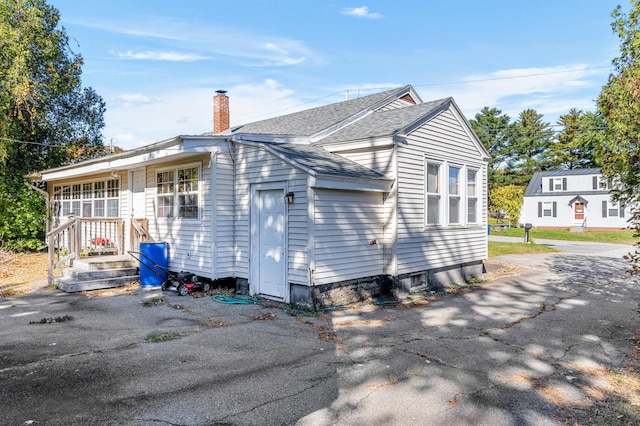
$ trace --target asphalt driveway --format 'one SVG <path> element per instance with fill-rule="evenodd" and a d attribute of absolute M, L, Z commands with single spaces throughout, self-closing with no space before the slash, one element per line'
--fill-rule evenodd
<path fill-rule="evenodd" d="M 594 371 L 621 367 L 627 360 L 631 337 L 638 331 L 638 286 L 625 274 L 626 262 L 620 257 L 631 249 L 627 246 L 536 241 L 560 247 L 564 252 L 529 256 L 507 256 L 493 260 L 489 280 L 461 293 L 414 299 L 413 303 L 363 306 L 357 309 L 338 310 L 317 316 L 305 316 L 274 305 L 228 305 L 215 302 L 209 297 L 197 298 L 166 293 L 161 304 L 159 291 L 138 290 L 132 294 L 98 296 L 65 293 L 44 289 L 30 294 L 0 299 L 0 408 L 2 424 L 249 425 L 369 425 L 373 424 L 490 425 L 558 424 L 557 410 L 567 405 L 587 405 L 594 391 L 606 392 Z M 60 318 L 58 322 L 40 324 L 40 320 Z"/>

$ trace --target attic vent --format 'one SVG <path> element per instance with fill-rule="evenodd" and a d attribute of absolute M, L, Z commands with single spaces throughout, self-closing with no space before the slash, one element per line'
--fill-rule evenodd
<path fill-rule="evenodd" d="M 414 105 L 416 104 L 415 100 L 412 98 L 410 94 L 407 94 L 402 97 L 399 99 L 403 101 L 411 104 Z"/>

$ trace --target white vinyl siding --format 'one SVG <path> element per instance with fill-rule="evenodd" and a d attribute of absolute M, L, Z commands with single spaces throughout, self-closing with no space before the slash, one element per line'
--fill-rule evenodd
<path fill-rule="evenodd" d="M 173 271 L 187 271 L 206 277 L 211 277 L 212 252 L 211 248 L 212 228 L 211 196 L 201 197 L 199 218 L 188 218 L 172 217 L 168 218 L 158 217 L 149 221 L 149 231 L 154 240 L 169 243 L 169 269 Z M 147 184 L 146 209 L 147 215 L 155 215 L 158 210 L 158 174 L 170 171 L 189 169 L 195 167 L 199 168 L 198 190 L 203 194 L 211 194 L 210 154 L 195 159 L 192 157 L 184 162 L 163 163 L 155 167 L 146 167 L 146 180 Z M 174 189 L 176 184 L 174 175 Z"/>
<path fill-rule="evenodd" d="M 451 227 L 443 226 L 434 227 L 426 226 L 425 182 L 426 166 L 431 158 L 458 167 L 469 168 L 477 171 L 478 194 L 486 194 L 486 163 L 482 162 L 482 151 L 477 147 L 463 127 L 462 119 L 450 110 L 446 110 L 411 133 L 407 138 L 407 144 L 398 144 L 397 207 L 397 273 L 401 275 L 430 269 L 477 261 L 485 259 L 487 254 L 486 218 L 486 197 L 478 197 L 478 215 L 477 224 Z M 461 182 L 465 182 L 463 173 Z"/>
<path fill-rule="evenodd" d="M 309 238 L 308 229 L 307 174 L 301 171 L 259 147 L 237 144 L 235 152 L 236 168 L 241 171 L 236 176 L 235 183 L 236 201 L 235 224 L 235 234 L 236 240 L 234 257 L 236 262 L 236 277 L 249 279 L 250 237 L 250 206 L 251 184 L 258 184 L 282 182 L 288 191 L 295 193 L 294 204 L 287 204 L 288 242 L 288 265 L 287 278 L 290 283 L 308 285 L 309 281 L 308 250 Z"/>
<path fill-rule="evenodd" d="M 215 278 L 233 277 L 235 273 L 234 248 L 234 176 L 233 163 L 229 155 L 225 150 L 213 155 L 211 172 L 213 176 L 211 200 L 214 213 L 211 218 L 212 226 L 216 226 L 212 230 L 211 242 L 213 247 L 212 257 L 215 264 Z M 205 202 L 206 207 L 209 204 Z"/>
<path fill-rule="evenodd" d="M 383 216 L 383 197 L 382 193 L 328 190 L 317 189 L 315 193 L 314 209 L 315 225 L 315 259 L 314 284 L 319 285 L 365 277 L 384 274 L 384 247 L 382 242 L 384 221 Z"/>

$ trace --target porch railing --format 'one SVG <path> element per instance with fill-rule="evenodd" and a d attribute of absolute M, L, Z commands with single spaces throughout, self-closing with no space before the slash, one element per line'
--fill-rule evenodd
<path fill-rule="evenodd" d="M 72 267 L 74 260 L 82 256 L 110 254 L 124 254 L 124 223 L 122 219 L 87 219 L 73 218 L 66 223 L 49 232 L 47 236 L 48 254 L 49 258 L 48 265 L 48 280 L 50 285 L 54 283 L 56 269 L 66 264 Z"/>

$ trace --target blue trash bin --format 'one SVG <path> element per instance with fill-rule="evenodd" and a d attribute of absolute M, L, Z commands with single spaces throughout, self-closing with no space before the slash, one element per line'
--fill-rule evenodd
<path fill-rule="evenodd" d="M 490 224 L 486 225 L 488 226 L 487 229 L 488 235 L 492 234 L 491 233 L 491 226 Z"/>
<path fill-rule="evenodd" d="M 167 278 L 167 274 L 169 257 L 169 244 L 166 242 L 153 242 L 151 243 L 140 243 L 140 263 L 139 267 L 140 273 L 140 285 L 143 287 L 160 287 Z"/>

